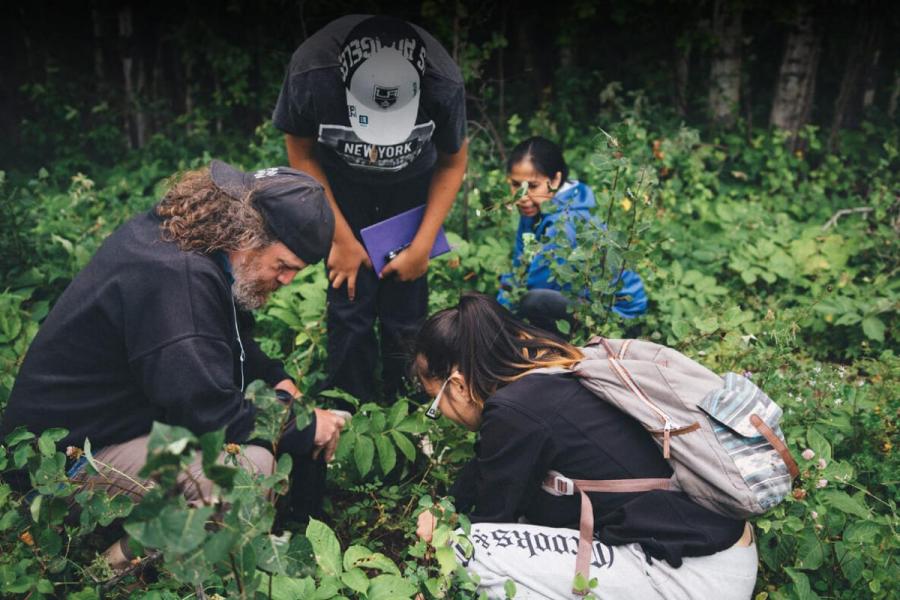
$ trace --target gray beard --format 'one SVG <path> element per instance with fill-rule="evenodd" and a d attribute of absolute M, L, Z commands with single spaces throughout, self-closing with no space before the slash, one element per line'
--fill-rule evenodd
<path fill-rule="evenodd" d="M 232 285 L 232 293 L 236 304 L 241 308 L 245 310 L 255 310 L 260 308 L 265 304 L 268 299 L 270 292 L 265 290 L 260 289 L 259 282 L 235 279 L 235 281 Z"/>
<path fill-rule="evenodd" d="M 255 275 L 258 271 L 258 264 L 253 256 L 239 265 L 233 265 L 234 282 L 232 286 L 232 294 L 236 304 L 245 310 L 255 310 L 261 308 L 266 302 L 269 296 L 275 289 L 268 283 L 258 279 Z"/>

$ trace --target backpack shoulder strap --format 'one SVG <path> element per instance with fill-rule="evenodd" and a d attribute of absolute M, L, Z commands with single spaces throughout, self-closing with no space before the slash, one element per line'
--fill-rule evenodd
<path fill-rule="evenodd" d="M 572 495 L 578 490 L 581 497 L 578 549 L 576 559 L 576 574 L 580 573 L 589 580 L 589 568 L 591 553 L 591 544 L 593 539 L 594 521 L 593 507 L 587 492 L 604 492 L 608 493 L 641 492 L 656 490 L 675 490 L 676 486 L 671 478 L 620 479 L 616 480 L 581 480 L 568 478 L 555 471 L 549 471 L 543 482 L 542 489 L 555 496 Z M 573 593 L 582 594 L 586 592 L 578 592 L 573 589 Z"/>

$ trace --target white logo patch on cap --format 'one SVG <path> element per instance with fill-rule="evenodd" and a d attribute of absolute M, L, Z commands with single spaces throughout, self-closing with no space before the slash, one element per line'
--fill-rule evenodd
<path fill-rule="evenodd" d="M 386 109 L 392 106 L 397 102 L 399 95 L 399 87 L 395 86 L 391 87 L 375 84 L 374 88 L 373 97 L 374 100 L 381 108 Z"/>
<path fill-rule="evenodd" d="M 267 177 L 271 177 L 277 175 L 279 171 L 278 167 L 269 168 L 263 169 L 256 171 L 253 175 L 255 179 L 259 179 Z"/>

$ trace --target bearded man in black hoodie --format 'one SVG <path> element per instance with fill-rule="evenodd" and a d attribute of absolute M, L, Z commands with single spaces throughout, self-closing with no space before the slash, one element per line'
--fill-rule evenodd
<path fill-rule="evenodd" d="M 185 427 L 198 435 L 225 427 L 227 442 L 246 443 L 254 428 L 255 406 L 243 397 L 246 383 L 262 378 L 287 400 L 300 394 L 281 363 L 266 356 L 252 338 L 252 310 L 263 305 L 271 292 L 290 282 L 298 271 L 325 258 L 331 243 L 335 219 L 320 184 L 304 173 L 283 166 L 246 174 L 218 160 L 208 167 L 181 175 L 156 207 L 131 219 L 110 235 L 86 267 L 73 280 L 48 315 L 26 355 L 0 426 L 0 438 L 21 425 L 36 433 L 55 426 L 70 431 L 58 446 L 82 446 L 89 437 L 96 460 L 111 470 L 94 478 L 138 498 L 143 488 L 137 475 L 146 459 L 148 435 L 154 421 Z M 289 452 L 295 460 L 295 480 L 302 479 L 304 494 L 291 499 L 301 517 L 317 512 L 324 481 L 324 462 L 332 458 L 345 419 L 333 412 L 316 408 L 312 423 L 304 429 L 289 428 L 279 442 L 279 452 Z M 247 445 L 241 460 L 256 472 L 272 473 L 275 459 L 267 449 Z M 188 499 L 207 497 L 212 486 L 199 469 L 183 482 L 182 491 Z M 90 478 L 83 469 L 70 475 L 77 481 Z"/>

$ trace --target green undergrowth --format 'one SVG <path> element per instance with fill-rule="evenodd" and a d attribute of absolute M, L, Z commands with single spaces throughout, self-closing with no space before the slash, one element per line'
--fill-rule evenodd
<path fill-rule="evenodd" d="M 755 521 L 761 557 L 756 598 L 891 598 L 900 593 L 897 434 L 900 400 L 898 345 L 898 128 L 869 122 L 860 131 L 846 133 L 837 154 L 822 149 L 822 132 L 808 127 L 803 151 L 788 152 L 781 134 L 759 131 L 712 136 L 656 118 L 636 103 L 604 123 L 567 124 L 548 107 L 528 121 L 513 115 L 503 136 L 507 143 L 549 130 L 564 144 L 573 175 L 591 185 L 598 199 L 597 218 L 607 226 L 580 225 L 578 249 L 559 251 L 568 262 L 553 268 L 556 279 L 577 292 L 573 325 L 561 324 L 577 343 L 594 334 L 645 338 L 672 346 L 717 371 L 745 372 L 784 408 L 783 430 L 802 471 L 790 498 Z M 401 397 L 358 406 L 329 471 L 328 522 L 284 523 L 273 501 L 286 491 L 290 462 L 283 457 L 274 476 L 256 479 L 233 464 L 216 464 L 224 434 L 201 435 L 156 424 L 147 471 L 160 484 L 137 505 L 122 496 L 74 490 L 64 474 L 65 456 L 54 447 L 62 431 L 11 435 L 0 448 L 0 472 L 26 472 L 32 495 L 0 482 L 0 590 L 9 597 L 254 598 L 413 598 L 472 597 L 475 585 L 458 565 L 452 546 L 465 550 L 467 523 L 443 496 L 457 469 L 472 455 L 473 436 L 448 423 L 427 421 L 416 399 Z M 0 411 L 5 404 L 27 346 L 61 290 L 117 225 L 155 202 L 172 170 L 205 164 L 208 155 L 170 164 L 149 150 L 145 161 L 105 171 L 103 178 L 43 169 L 29 177 L 1 178 L 3 268 L 0 289 Z M 433 262 L 429 274 L 432 310 L 453 305 L 463 289 L 496 294 L 498 275 L 509 271 L 516 218 L 494 140 L 474 129 L 468 175 L 446 226 L 454 252 Z M 320 265 L 304 271 L 257 315 L 261 346 L 284 362 L 304 390 L 318 390 L 324 377 L 326 276 Z M 616 276 L 624 267 L 641 274 L 651 303 L 646 317 L 625 321 L 609 311 Z M 191 508 L 173 491 L 175 475 L 197 451 L 216 486 L 218 502 Z M 267 123 L 235 161 L 247 169 L 285 162 L 281 139 Z M 125 530 L 143 562 L 115 584 L 98 554 Z M 268 390 L 256 385 L 250 392 L 265 414 L 259 434 L 273 440 L 287 415 Z M 415 540 L 415 515 L 437 502 L 444 508 L 433 546 Z M 328 405 L 336 396 L 328 391 L 315 400 Z"/>

